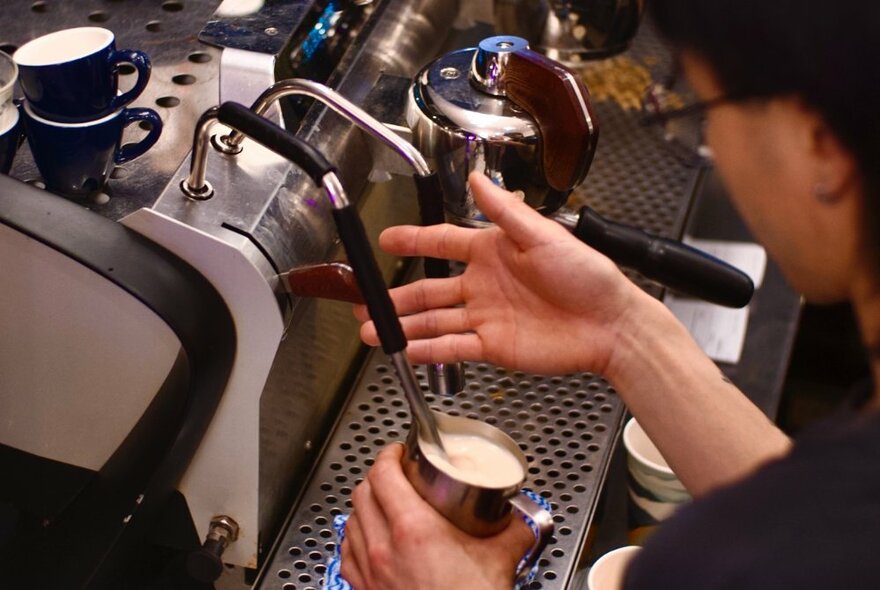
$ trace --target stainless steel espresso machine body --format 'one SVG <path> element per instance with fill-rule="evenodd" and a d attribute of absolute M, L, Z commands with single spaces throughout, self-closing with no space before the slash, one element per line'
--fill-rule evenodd
<path fill-rule="evenodd" d="M 290 269 L 325 263 L 341 255 L 329 206 L 302 171 L 257 143 L 244 139 L 237 155 L 209 148 L 203 172 L 214 193 L 186 195 L 180 186 L 192 173 L 188 155 L 197 118 L 209 107 L 230 99 L 248 105 L 276 80 L 298 76 L 316 78 L 354 103 L 369 106 L 384 78 L 405 79 L 405 91 L 390 98 L 403 109 L 411 80 L 417 79 L 409 112 L 413 136 L 439 140 L 416 143 L 448 181 L 447 195 L 467 195 L 461 181 L 470 169 L 498 170 L 497 178 L 536 207 L 555 210 L 586 174 L 595 148 L 594 123 L 589 105 L 573 95 L 562 102 L 572 114 L 561 119 L 566 124 L 576 120 L 581 140 L 566 158 L 548 157 L 548 147 L 572 146 L 541 138 L 555 129 L 525 100 L 510 100 L 490 77 L 497 63 L 510 64 L 509 52 L 528 57 L 526 67 L 541 56 L 486 47 L 473 76 L 483 80 L 481 88 L 472 84 L 472 67 L 479 48 L 458 51 L 460 45 L 444 46 L 461 14 L 457 2 L 442 0 L 376 0 L 372 3 L 293 0 L 258 3 L 253 11 L 234 12 L 249 2 L 226 2 L 211 16 L 218 3 L 206 0 L 166 1 L 159 7 L 136 0 L 125 13 L 106 17 L 132 37 L 171 28 L 172 18 L 190 27 L 175 29 L 175 43 L 186 49 L 167 66 L 157 59 L 155 93 L 143 96 L 163 106 L 165 152 L 143 168 L 117 170 L 118 188 L 106 203 L 82 203 L 160 245 L 196 269 L 220 295 L 234 322 L 236 344 L 223 397 L 178 486 L 199 535 L 221 563 L 257 569 L 269 553 L 288 511 L 297 502 L 318 454 L 339 449 L 323 448 L 330 429 L 352 426 L 340 412 L 351 384 L 359 378 L 364 354 L 348 304 L 292 296 L 278 278 Z M 329 157 L 370 230 L 419 221 L 416 192 L 410 179 L 397 176 L 383 185 L 370 186 L 370 178 L 388 178 L 393 153 L 327 108 L 298 100 L 286 100 L 272 116 Z M 201 98 L 175 106 L 175 88 L 182 97 L 196 72 L 203 82 Z M 385 408 L 372 417 L 376 424 L 353 422 L 368 432 L 393 419 L 403 420 L 399 410 Z M 457 221 L 475 225 L 482 221 L 464 200 L 459 210 L 447 213 Z M 601 403 L 590 423 L 619 418 L 612 398 Z M 35 182 L 33 167 L 24 159 L 17 160 L 12 176 Z M 401 273 L 401 262 L 387 257 L 379 260 L 386 279 Z M 340 460 L 353 464 L 379 449 L 363 445 Z M 521 375 L 499 377 L 509 391 L 527 380 Z M 158 56 L 169 49 L 154 36 L 144 43 Z M 134 20 L 134 12 L 162 11 L 146 23 Z M 459 159 L 444 156 L 472 148 L 479 157 Z M 473 124 L 488 132 L 463 141 Z M 97 23 L 109 13 L 96 10 L 87 17 Z M 585 396 L 609 387 L 597 380 Z M 459 105 L 480 103 L 479 116 Z M 196 33 L 207 22 L 201 38 L 216 48 L 196 42 Z M 75 464 L 77 459 L 70 453 L 55 458 Z M 552 164 L 565 160 L 561 175 Z M 42 14 L 28 2 L 24 10 Z M 230 131 L 217 125 L 217 137 Z M 105 419 L 116 416 L 110 406 Z"/>
<path fill-rule="evenodd" d="M 218 2 L 194 0 L 188 3 L 164 2 L 161 7 L 138 1 L 125 4 L 117 13 L 49 13 L 46 25 L 63 29 L 74 18 L 111 19 L 107 25 L 156 56 L 153 87 L 141 99 L 161 106 L 166 132 L 154 158 L 140 161 L 137 170 L 119 169 L 107 195 L 79 203 L 117 221 L 178 256 L 204 276 L 221 295 L 234 321 L 236 344 L 226 388 L 209 425 L 178 486 L 199 535 L 223 563 L 256 569 L 271 545 L 337 415 L 364 352 L 349 304 L 292 296 L 278 279 L 283 271 L 330 261 L 341 254 L 329 208 L 299 169 L 254 142 L 244 141 L 242 153 L 233 157 L 210 149 L 206 177 L 217 190 L 209 200 L 193 199 L 180 192 L 180 183 L 190 172 L 189 150 L 197 117 L 206 107 L 228 98 L 248 104 L 276 80 L 301 72 L 328 83 L 353 102 L 362 102 L 383 71 L 409 78 L 437 53 L 457 15 L 455 1 L 379 1 L 371 3 L 286 0 L 262 3 L 224 2 L 212 17 Z M 411 179 L 396 179 L 364 198 L 377 150 L 360 130 L 320 105 L 291 100 L 281 103 L 282 121 L 333 160 L 349 195 L 363 202 L 360 212 L 370 229 L 418 220 L 418 208 Z M 126 412 L 105 403 L 102 418 L 91 425 L 93 440 L 119 441 L 119 428 L 146 403 L 140 394 L 131 404 L 123 396 L 113 398 Z M 101 462 L 98 452 L 84 454 L 58 440 L 53 460 L 91 469 Z M 11 176 L 40 184 L 25 146 Z M 387 257 L 380 261 L 387 280 L 400 272 L 400 261 Z M 37 24 L 9 36 L 19 45 L 41 32 Z M 68 389 L 56 404 L 75 404 L 80 390 Z M 38 23 L 44 7 L 21 6 Z M 160 59 L 175 44 L 180 49 L 172 62 Z M 169 43 L 155 43 L 163 31 L 174 35 Z M 197 100 L 187 100 L 189 89 L 201 89 Z M 0 443 L 17 441 L 0 430 Z M 46 436 L 46 429 L 33 429 L 30 436 Z M 195 35 L 204 27 L 201 43 Z M 142 24 L 137 13 L 148 15 Z"/>
<path fill-rule="evenodd" d="M 233 380 L 199 451 L 181 484 L 200 534 L 205 534 L 212 517 L 219 513 L 233 517 L 241 530 L 222 556 L 225 562 L 254 568 L 269 545 L 335 417 L 343 390 L 361 350 L 356 326 L 347 305 L 329 301 L 301 299 L 285 293 L 277 278 L 280 272 L 329 260 L 340 254 L 330 209 L 302 171 L 258 144 L 244 140 L 241 153 L 233 156 L 210 148 L 206 164 L 207 181 L 216 189 L 208 200 L 191 199 L 180 190 L 181 182 L 190 174 L 190 160 L 184 161 L 152 208 L 136 211 L 122 222 L 177 252 L 206 252 L 203 260 L 193 261 L 210 278 L 227 286 L 226 292 L 240 304 L 236 315 L 241 347 L 254 353 L 249 362 L 233 369 Z M 410 75 L 437 50 L 423 39 L 443 39 L 455 15 L 455 6 L 445 2 L 386 2 L 365 8 L 372 13 L 331 74 L 331 83 L 349 100 L 362 101 L 382 70 Z M 333 159 L 348 193 L 357 197 L 364 193 L 373 166 L 366 136 L 330 110 L 288 104 L 282 108 L 288 126 L 299 124 L 299 136 Z M 394 185 L 401 194 L 369 199 L 362 212 L 371 228 L 418 220 L 414 188 L 403 178 Z M 239 88 L 231 77 L 248 68 L 227 69 L 221 58 L 221 101 L 226 88 Z M 230 278 L 229 267 L 234 260 L 253 269 L 249 277 Z M 272 83 L 264 79 L 253 96 L 231 96 L 247 105 Z M 396 261 L 385 258 L 384 269 L 388 278 L 396 272 Z M 248 61 L 240 48 L 234 49 L 236 65 Z M 214 485 L 220 476 L 224 485 Z"/>

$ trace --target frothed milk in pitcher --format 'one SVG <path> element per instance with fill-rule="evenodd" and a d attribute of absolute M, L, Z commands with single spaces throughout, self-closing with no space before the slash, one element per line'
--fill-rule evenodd
<path fill-rule="evenodd" d="M 461 481 L 472 485 L 493 488 L 516 486 L 521 483 L 525 475 L 519 460 L 507 450 L 487 439 L 469 434 L 441 433 L 441 438 L 449 459 L 443 457 L 434 449 L 427 446 L 423 450 L 425 456 L 434 466 L 448 475 Z"/>

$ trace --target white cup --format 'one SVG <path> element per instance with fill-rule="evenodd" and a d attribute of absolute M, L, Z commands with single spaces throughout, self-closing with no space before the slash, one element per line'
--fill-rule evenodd
<path fill-rule="evenodd" d="M 671 515 L 683 504 L 690 500 L 690 496 L 655 446 L 635 419 L 629 420 L 624 429 L 623 440 L 627 453 L 628 479 L 628 490 L 630 498 L 629 517 L 631 531 L 653 526 Z M 639 540 L 637 534 L 635 539 L 631 535 L 631 541 Z"/>
<path fill-rule="evenodd" d="M 0 126 L 7 126 L 17 119 L 17 111 L 12 103 L 14 86 L 18 78 L 18 68 L 12 57 L 0 50 Z"/>
<path fill-rule="evenodd" d="M 631 559 L 642 549 L 638 546 L 625 546 L 609 552 L 600 557 L 589 570 L 587 581 L 587 590 L 621 590 L 626 569 Z"/>

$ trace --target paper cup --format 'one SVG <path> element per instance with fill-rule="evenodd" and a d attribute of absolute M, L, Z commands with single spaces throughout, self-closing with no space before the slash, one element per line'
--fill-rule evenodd
<path fill-rule="evenodd" d="M 588 572 L 587 585 L 588 590 L 618 590 L 622 588 L 626 569 L 629 563 L 642 548 L 638 546 L 625 546 L 606 553 L 598 559 Z"/>
<path fill-rule="evenodd" d="M 630 540 L 637 543 L 655 526 L 675 512 L 679 507 L 690 500 L 690 496 L 657 449 L 634 418 L 625 425 L 623 439 L 627 454 L 629 506 L 629 523 L 631 534 Z"/>

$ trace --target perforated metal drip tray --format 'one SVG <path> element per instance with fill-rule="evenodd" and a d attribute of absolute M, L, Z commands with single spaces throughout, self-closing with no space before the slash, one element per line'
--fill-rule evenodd
<path fill-rule="evenodd" d="M 541 558 L 539 575 L 529 588 L 563 588 L 572 574 L 596 504 L 614 441 L 625 410 L 614 390 L 602 378 L 589 374 L 546 377 L 529 375 L 486 364 L 467 363 L 466 367 L 467 389 L 451 399 L 426 394 L 433 408 L 447 413 L 481 420 L 500 428 L 517 441 L 529 460 L 527 486 L 551 501 L 557 532 Z M 326 562 L 335 550 L 332 517 L 350 510 L 352 489 L 362 480 L 380 449 L 390 442 L 404 440 L 409 426 L 409 412 L 394 372 L 381 350 L 374 350 L 369 359 L 352 396 L 302 498 L 265 569 L 259 589 L 300 590 L 322 587 Z M 425 373 L 420 366 L 419 376 L 423 389 L 427 390 Z"/>

